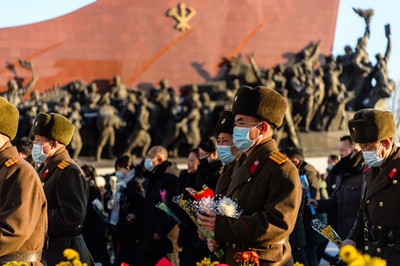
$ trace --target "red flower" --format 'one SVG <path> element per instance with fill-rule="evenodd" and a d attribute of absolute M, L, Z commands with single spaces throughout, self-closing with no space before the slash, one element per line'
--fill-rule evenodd
<path fill-rule="evenodd" d="M 191 195 L 198 201 L 202 199 L 203 198 L 211 197 L 212 198 L 214 197 L 214 193 L 211 189 L 208 189 L 200 191 L 196 194 L 191 193 L 190 195 Z"/>

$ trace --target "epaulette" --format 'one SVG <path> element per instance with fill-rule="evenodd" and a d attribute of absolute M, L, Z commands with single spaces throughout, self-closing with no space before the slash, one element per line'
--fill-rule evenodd
<path fill-rule="evenodd" d="M 6 167 L 9 167 L 17 163 L 18 161 L 19 160 L 15 157 L 12 157 L 9 159 L 4 163 Z"/>
<path fill-rule="evenodd" d="M 62 170 L 69 166 L 70 164 L 64 160 L 58 164 L 57 167 L 61 169 Z"/>
<path fill-rule="evenodd" d="M 269 159 L 270 159 L 277 163 L 277 164 L 281 164 L 289 159 L 287 158 L 289 157 L 287 157 L 278 151 L 276 151 L 272 153 L 269 157 Z"/>

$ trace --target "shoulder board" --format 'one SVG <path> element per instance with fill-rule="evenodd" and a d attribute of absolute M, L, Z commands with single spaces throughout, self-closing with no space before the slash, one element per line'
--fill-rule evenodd
<path fill-rule="evenodd" d="M 15 157 L 11 157 L 11 158 L 7 160 L 4 164 L 6 167 L 9 167 L 17 163 L 18 161 L 19 160 Z"/>
<path fill-rule="evenodd" d="M 269 159 L 270 159 L 277 163 L 277 164 L 281 164 L 289 159 L 287 158 L 289 157 L 287 157 L 278 151 L 276 151 L 272 153 L 269 157 Z"/>
<path fill-rule="evenodd" d="M 62 170 L 69 166 L 70 164 L 64 160 L 58 164 L 57 167 L 61 169 Z"/>

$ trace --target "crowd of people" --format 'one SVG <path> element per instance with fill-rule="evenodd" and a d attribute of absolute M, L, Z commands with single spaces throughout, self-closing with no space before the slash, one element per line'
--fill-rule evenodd
<path fill-rule="evenodd" d="M 334 155 L 328 156 L 327 174 L 320 174 L 306 159 L 302 151 L 296 148 L 287 148 L 280 151 L 273 137 L 274 131 L 282 125 L 288 106 L 287 100 L 275 90 L 262 86 L 254 87 L 242 86 L 237 91 L 230 109 L 222 112 L 213 130 L 216 137 L 205 137 L 197 146 L 190 150 L 187 159 L 187 169 L 181 171 L 169 158 L 169 151 L 161 145 L 154 145 L 147 150 L 140 164 L 133 165 L 129 155 L 122 155 L 115 160 L 115 173 L 102 177 L 98 176 L 94 167 L 90 165 L 79 166 L 70 156 L 67 148 L 76 132 L 74 124 L 61 114 L 40 112 L 35 118 L 29 135 L 15 143 L 15 148 L 11 143 L 18 131 L 19 110 L 0 96 L 0 225 L 0 262 L 23 261 L 36 265 L 54 265 L 63 260 L 63 251 L 69 247 L 79 252 L 81 261 L 90 265 L 99 262 L 103 265 L 155 265 L 162 259 L 167 260 L 173 265 L 194 265 L 206 257 L 236 266 L 235 253 L 243 251 L 256 251 L 260 265 L 292 265 L 297 262 L 307 265 L 317 265 L 322 257 L 335 265 L 340 263 L 339 257 L 324 253 L 327 241 L 312 228 L 311 223 L 316 218 L 332 226 L 347 245 L 353 245 L 371 255 L 385 258 L 389 266 L 400 263 L 397 197 L 398 193 L 397 179 L 399 150 L 393 141 L 396 131 L 393 113 L 372 109 L 361 109 L 348 122 L 350 134 L 340 138 L 340 159 Z M 218 215 L 212 211 L 197 211 L 195 222 L 174 201 L 175 196 L 181 195 L 182 199 L 192 199 L 192 194 L 207 188 L 235 201 L 242 210 L 239 218 Z M 160 203 L 167 205 L 169 211 L 162 210 Z M 224 256 L 216 255 L 222 249 Z"/>

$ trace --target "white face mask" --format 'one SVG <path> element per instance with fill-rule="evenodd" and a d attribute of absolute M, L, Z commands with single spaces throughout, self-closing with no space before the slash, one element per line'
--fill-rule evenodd
<path fill-rule="evenodd" d="M 381 164 L 383 160 L 383 158 L 380 158 L 379 153 L 379 151 L 382 145 L 382 143 L 381 143 L 378 149 L 379 150 L 373 151 L 363 151 L 363 155 L 364 159 L 367 164 L 368 165 L 372 167 L 379 167 Z"/>
<path fill-rule="evenodd" d="M 36 164 L 42 164 L 48 157 L 48 155 L 43 152 L 43 147 L 49 143 L 45 143 L 47 144 L 41 145 L 33 144 L 32 153 L 32 157 Z"/>
<path fill-rule="evenodd" d="M 152 163 L 154 159 L 150 158 L 145 158 L 144 165 L 144 167 L 147 171 L 152 172 L 157 165 L 153 165 Z"/>

